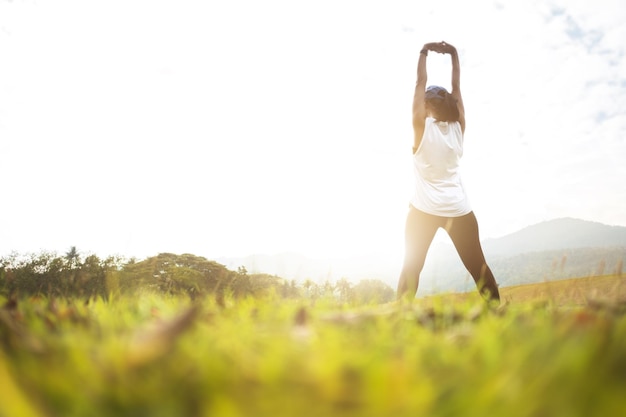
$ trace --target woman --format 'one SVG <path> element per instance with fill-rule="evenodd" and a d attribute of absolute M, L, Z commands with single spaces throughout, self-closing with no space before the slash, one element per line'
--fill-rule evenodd
<path fill-rule="evenodd" d="M 471 208 L 460 177 L 459 162 L 463 152 L 463 136 L 465 128 L 465 114 L 460 88 L 460 66 L 456 48 L 445 42 L 425 44 L 419 55 L 416 85 L 413 102 L 413 128 L 414 132 L 413 159 L 415 178 L 415 189 L 407 218 L 405 232 L 405 258 L 397 289 L 398 298 L 413 299 L 417 291 L 420 275 L 428 250 L 438 228 L 444 228 L 450 237 L 464 265 L 473 277 L 480 293 L 487 301 L 499 303 L 499 291 L 494 277 L 485 260 L 479 238 L 478 224 Z M 452 72 L 451 93 L 439 85 L 426 88 L 427 78 L 426 61 L 429 51 L 451 55 Z"/>

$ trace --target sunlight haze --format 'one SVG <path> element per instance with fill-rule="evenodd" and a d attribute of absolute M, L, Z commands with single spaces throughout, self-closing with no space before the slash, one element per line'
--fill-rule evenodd
<path fill-rule="evenodd" d="M 626 50 L 626 8 L 619 1 L 340 1 L 56 1 L 0 0 L 0 177 L 2 189 L 0 252 L 66 251 L 72 245 L 85 252 L 143 258 L 162 252 L 191 253 L 211 259 L 262 253 L 298 252 L 311 257 L 373 255 L 402 259 L 403 228 L 411 192 L 411 107 L 418 55 L 423 43 L 444 40 L 458 47 L 461 64 L 461 85 L 466 111 L 464 180 L 484 238 L 504 236 L 532 224 L 562 216 L 626 226 Z M 428 58 L 428 83 L 450 87 L 449 57 L 431 53 Z"/>

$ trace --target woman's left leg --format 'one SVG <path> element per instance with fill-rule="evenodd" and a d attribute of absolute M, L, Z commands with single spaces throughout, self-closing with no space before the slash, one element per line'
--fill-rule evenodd
<path fill-rule="evenodd" d="M 500 299 L 498 287 L 494 275 L 486 262 L 479 238 L 479 232 L 477 220 L 473 212 L 460 217 L 450 218 L 445 228 L 451 239 L 464 265 L 470 273 L 474 280 L 480 293 L 486 300 L 499 302 Z"/>

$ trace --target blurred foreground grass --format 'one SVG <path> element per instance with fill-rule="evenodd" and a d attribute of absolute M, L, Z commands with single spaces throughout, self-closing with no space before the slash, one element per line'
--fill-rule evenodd
<path fill-rule="evenodd" d="M 59 300 L 33 299 L 14 303 L 0 298 L 0 416 L 324 416 L 606 416 L 626 415 L 626 316 L 622 302 L 560 304 L 530 299 L 510 304 L 499 310 L 489 310 L 473 296 L 462 300 L 440 297 L 419 301 L 411 306 L 341 306 L 330 300 L 286 301 L 279 298 L 230 300 L 220 307 L 210 298 L 192 304 L 189 300 L 146 294 L 142 297 L 93 302 L 87 305 Z"/>

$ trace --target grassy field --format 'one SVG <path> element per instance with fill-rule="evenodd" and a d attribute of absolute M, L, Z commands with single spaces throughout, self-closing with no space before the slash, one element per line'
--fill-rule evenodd
<path fill-rule="evenodd" d="M 140 297 L 91 302 L 87 305 L 59 300 L 33 299 L 14 303 L 0 298 L 0 416 L 234 416 L 508 416 L 598 416 L 609 417 L 626 415 L 626 283 L 624 277 L 612 276 L 563 281 L 501 289 L 506 305 L 498 309 L 487 309 L 475 294 L 453 294 L 416 300 L 413 305 L 344 306 L 330 300 L 284 300 L 274 296 L 259 300 L 227 300 L 224 307 L 210 298 L 192 303 L 187 299 L 145 294 Z"/>

